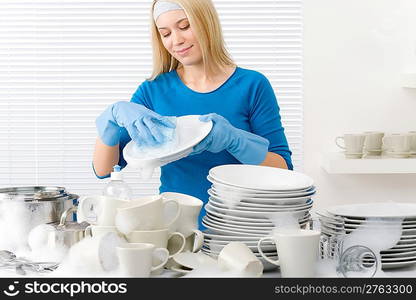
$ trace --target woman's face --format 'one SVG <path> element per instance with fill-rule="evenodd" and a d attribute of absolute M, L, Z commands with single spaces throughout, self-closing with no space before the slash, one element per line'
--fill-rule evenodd
<path fill-rule="evenodd" d="M 190 26 L 190 24 L 184 10 L 173 10 L 162 14 L 157 18 L 156 24 L 164 46 L 171 55 L 184 65 L 193 65 L 202 63 L 202 53 L 199 44 L 196 39 Z"/>

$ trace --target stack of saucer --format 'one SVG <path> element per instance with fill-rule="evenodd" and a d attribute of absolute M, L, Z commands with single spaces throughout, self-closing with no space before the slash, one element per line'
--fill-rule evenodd
<path fill-rule="evenodd" d="M 208 192 L 210 196 L 209 201 L 205 207 L 206 213 L 203 219 L 203 224 L 207 229 L 204 234 L 205 239 L 202 251 L 213 256 L 218 255 L 222 248 L 230 242 L 235 241 L 243 242 L 263 261 L 256 248 L 256 244 L 260 238 L 272 234 L 273 229 L 286 226 L 297 227 L 304 227 L 308 223 L 313 203 L 312 198 L 316 191 L 311 178 L 299 172 L 270 167 L 249 165 L 239 165 L 223 165 L 211 169 L 208 178 L 212 185 Z M 276 249 L 273 245 L 265 245 L 263 250 L 272 258 L 277 256 Z M 265 264 L 266 269 L 272 267 Z"/>

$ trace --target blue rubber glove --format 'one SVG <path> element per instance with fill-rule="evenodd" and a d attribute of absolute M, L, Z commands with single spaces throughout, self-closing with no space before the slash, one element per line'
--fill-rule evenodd
<path fill-rule="evenodd" d="M 264 161 L 265 158 L 268 151 L 269 141 L 262 137 L 246 131 L 234 127 L 223 117 L 214 113 L 203 115 L 198 118 L 203 122 L 213 121 L 213 127 L 207 137 L 194 147 L 191 155 L 198 154 L 204 151 L 216 153 L 226 150 L 238 160 L 244 164 L 252 164 L 257 165 Z"/>
<path fill-rule="evenodd" d="M 166 142 L 166 137 L 162 132 L 167 128 L 174 128 L 177 126 L 171 122 L 168 117 L 164 117 L 148 109 L 142 105 L 133 102 L 119 101 L 107 107 L 105 111 L 98 116 L 96 120 L 96 126 L 100 137 L 104 144 L 110 146 L 114 146 L 118 144 L 120 140 L 120 131 L 121 127 L 125 127 L 132 140 L 138 145 L 149 146 L 153 147 L 162 144 Z"/>

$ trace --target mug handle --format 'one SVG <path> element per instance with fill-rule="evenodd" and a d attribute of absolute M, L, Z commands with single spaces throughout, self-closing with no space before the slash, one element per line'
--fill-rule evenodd
<path fill-rule="evenodd" d="M 169 255 L 169 258 L 171 258 L 175 255 L 182 252 L 184 249 L 186 243 L 186 239 L 184 235 L 182 233 L 178 232 L 174 232 L 170 234 L 169 235 L 168 240 L 172 238 L 174 236 L 179 236 L 181 238 L 182 242 L 180 249 L 174 253 Z"/>
<path fill-rule="evenodd" d="M 267 240 L 272 242 L 273 243 L 274 243 L 274 239 L 271 237 L 264 237 L 260 239 L 259 240 L 257 246 L 259 252 L 264 259 L 269 262 L 273 264 L 278 266 L 280 265 L 279 260 L 276 260 L 276 261 L 269 258 L 264 254 L 261 248 L 261 245 L 263 241 L 267 241 Z"/>
<path fill-rule="evenodd" d="M 200 230 L 196 229 L 193 231 L 194 235 L 194 241 L 192 251 L 194 253 L 198 252 L 202 248 L 204 240 L 204 234 Z"/>
<path fill-rule="evenodd" d="M 154 255 L 155 257 L 158 252 L 162 254 L 163 258 L 162 260 L 164 260 L 159 265 L 153 266 L 152 265 L 151 272 L 152 272 L 157 270 L 161 268 L 168 262 L 169 258 L 169 253 L 167 249 L 163 248 L 156 248 L 153 253 L 153 257 Z"/>
<path fill-rule="evenodd" d="M 344 149 L 346 149 L 345 144 L 345 140 L 344 142 L 344 146 L 343 146 L 340 144 L 339 143 L 340 140 L 344 140 L 344 137 L 340 136 L 339 136 L 335 138 L 335 144 L 342 149 L 346 150 Z"/>
<path fill-rule="evenodd" d="M 181 212 L 181 208 L 179 203 L 175 200 L 171 199 L 172 200 L 169 200 L 165 198 L 163 198 L 163 203 L 164 207 L 165 207 L 167 203 L 175 203 L 177 209 L 175 217 L 173 217 L 171 221 L 167 224 L 165 224 L 165 227 L 170 228 L 170 227 L 173 223 L 177 221 Z M 173 229 L 176 230 L 176 229 L 177 228 Z"/>
<path fill-rule="evenodd" d="M 84 233 L 85 237 L 86 236 L 92 237 L 93 236 L 92 233 L 92 225 L 89 225 L 89 226 L 85 228 Z"/>

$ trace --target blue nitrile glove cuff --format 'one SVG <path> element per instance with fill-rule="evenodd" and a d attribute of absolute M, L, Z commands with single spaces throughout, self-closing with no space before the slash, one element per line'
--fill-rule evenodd
<path fill-rule="evenodd" d="M 267 139 L 247 131 L 235 128 L 234 129 L 234 138 L 231 143 L 231 145 L 226 150 L 231 154 L 238 160 L 244 164 L 248 164 L 257 165 L 261 164 L 265 159 L 268 152 L 269 142 Z"/>
<path fill-rule="evenodd" d="M 114 146 L 118 144 L 120 140 L 121 133 L 120 132 L 120 128 L 114 119 L 113 113 L 113 109 L 114 105 L 111 105 L 106 108 L 104 112 L 99 115 L 96 119 L 96 125 L 98 133 L 103 143 L 109 146 Z"/>

